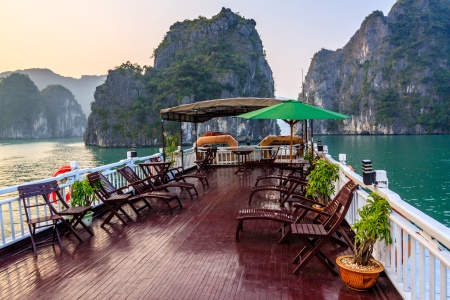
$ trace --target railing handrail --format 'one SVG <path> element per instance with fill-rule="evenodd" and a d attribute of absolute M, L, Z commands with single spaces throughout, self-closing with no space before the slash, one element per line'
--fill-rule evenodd
<path fill-rule="evenodd" d="M 338 164 L 343 173 L 361 186 L 378 194 L 381 196 L 386 198 L 393 209 L 407 220 L 415 224 L 419 228 L 430 235 L 448 248 L 450 249 L 450 229 L 444 225 L 416 208 L 403 200 L 399 195 L 388 188 L 384 187 L 379 187 L 375 185 L 364 185 L 362 176 L 361 176 L 353 171 L 347 166 L 334 160 L 330 155 L 325 155 L 326 159 L 333 163 Z"/>

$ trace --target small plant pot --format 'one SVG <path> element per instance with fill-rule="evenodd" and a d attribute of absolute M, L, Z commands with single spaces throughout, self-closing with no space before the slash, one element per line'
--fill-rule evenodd
<path fill-rule="evenodd" d="M 379 275 L 384 269 L 383 265 L 379 262 L 371 258 L 371 260 L 375 265 L 372 269 L 360 269 L 356 266 L 347 264 L 345 262 L 348 258 L 352 259 L 354 255 L 344 255 L 336 258 L 336 262 L 340 269 L 340 276 L 342 280 L 348 288 L 358 291 L 365 291 L 373 287 L 376 283 L 379 277 Z"/>
<path fill-rule="evenodd" d="M 86 226 L 91 226 L 92 224 L 93 219 L 94 211 L 88 211 L 85 215 L 82 220 L 84 224 L 88 225 Z M 78 224 L 74 227 L 77 229 L 84 229 L 82 225 L 80 224 Z"/>

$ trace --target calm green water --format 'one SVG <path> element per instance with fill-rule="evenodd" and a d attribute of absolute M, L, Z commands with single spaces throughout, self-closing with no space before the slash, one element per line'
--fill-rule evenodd
<path fill-rule="evenodd" d="M 347 157 L 347 163 L 351 165 L 358 174 L 362 175 L 361 162 L 364 158 L 372 160 L 374 170 L 386 170 L 389 181 L 389 188 L 398 194 L 402 199 L 439 221 L 450 227 L 450 135 L 421 136 L 414 135 L 412 136 L 316 136 L 314 141 L 321 140 L 324 145 L 328 145 L 329 151 L 333 158 L 338 160 L 338 153 L 345 153 Z"/>
<path fill-rule="evenodd" d="M 321 140 L 324 145 L 328 145 L 330 154 L 337 160 L 339 152 L 347 154 L 347 163 L 353 166 L 356 172 L 361 174 L 361 160 L 366 159 L 372 159 L 374 169 L 386 170 L 389 181 L 389 188 L 397 193 L 406 201 L 449 227 L 450 224 L 450 136 L 445 135 L 437 136 L 316 136 L 314 141 Z M 127 148 L 108 148 L 86 147 L 80 139 L 55 139 L 53 140 L 26 140 L 18 141 L 6 140 L 0 141 L 0 188 L 19 184 L 49 177 L 61 166 L 66 165 L 71 161 L 79 161 L 81 168 L 93 167 L 115 162 L 126 157 Z M 138 156 L 146 156 L 157 152 L 158 148 L 138 148 Z"/>

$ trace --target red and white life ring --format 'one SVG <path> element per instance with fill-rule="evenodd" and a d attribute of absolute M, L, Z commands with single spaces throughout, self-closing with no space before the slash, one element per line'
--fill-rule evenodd
<path fill-rule="evenodd" d="M 64 173 L 69 172 L 72 170 L 70 165 L 66 165 L 61 167 L 54 173 L 53 173 L 52 177 L 56 177 L 57 176 Z"/>
<path fill-rule="evenodd" d="M 52 177 L 55 177 L 61 174 L 66 173 L 72 171 L 72 169 L 70 165 L 66 165 L 61 167 L 57 170 L 57 171 L 53 173 Z M 49 198 L 56 204 L 57 200 L 57 196 L 55 192 L 52 192 L 50 196 L 49 194 Z M 68 191 L 65 196 L 66 200 L 66 202 L 69 202 L 70 198 L 70 194 Z"/>

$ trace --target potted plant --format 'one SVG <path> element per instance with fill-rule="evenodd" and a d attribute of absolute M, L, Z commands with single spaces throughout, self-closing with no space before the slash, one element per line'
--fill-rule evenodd
<path fill-rule="evenodd" d="M 94 200 L 96 196 L 95 195 L 95 189 L 91 187 L 91 186 L 87 178 L 81 180 L 77 180 L 72 184 L 71 191 L 71 207 L 82 206 L 90 206 Z M 93 211 L 89 211 L 83 218 L 83 222 L 88 226 L 92 224 Z"/>
<path fill-rule="evenodd" d="M 356 231 L 354 255 L 349 255 L 339 256 L 336 261 L 340 268 L 340 274 L 341 278 L 348 287 L 355 290 L 365 290 L 369 289 L 375 285 L 380 274 L 384 269 L 383 265 L 379 262 L 372 258 L 373 248 L 376 240 L 385 241 L 386 245 L 393 243 L 390 233 L 390 225 L 388 219 L 392 209 L 387 200 L 375 193 L 371 191 L 367 204 L 358 210 L 358 214 L 360 215 L 360 219 L 353 224 L 352 229 Z"/>
<path fill-rule="evenodd" d="M 331 195 L 335 192 L 335 187 L 334 182 L 338 179 L 338 175 L 339 169 L 337 165 L 330 162 L 322 158 L 320 158 L 312 161 L 313 166 L 312 170 L 308 176 L 308 183 L 305 196 L 311 196 L 317 201 L 325 205 L 329 203 L 331 199 Z"/>
<path fill-rule="evenodd" d="M 164 151 L 164 153 L 166 161 L 171 161 L 172 163 L 175 159 L 176 153 L 176 151 L 178 147 L 178 138 L 176 135 L 172 135 L 165 133 L 166 145 Z"/>

